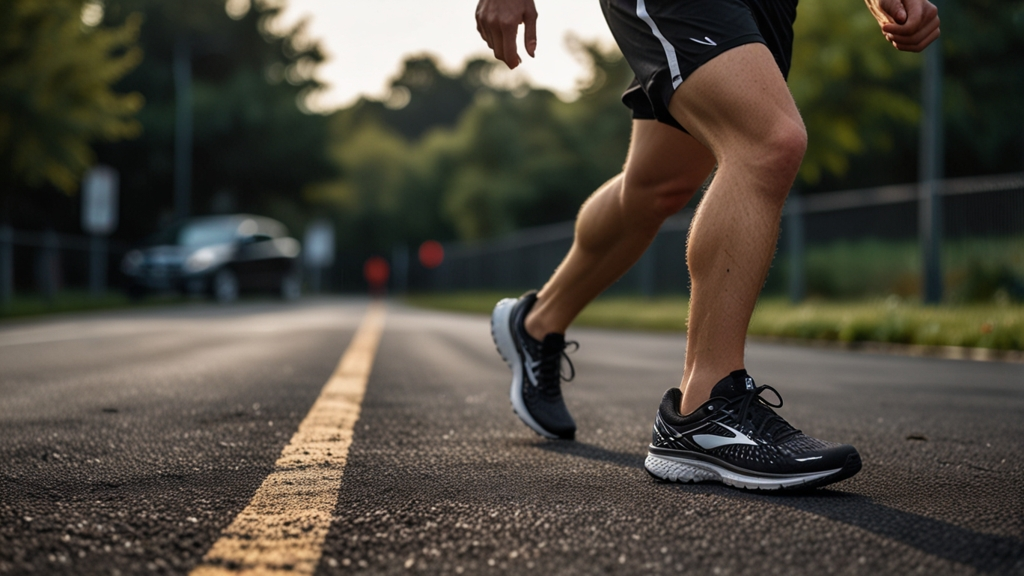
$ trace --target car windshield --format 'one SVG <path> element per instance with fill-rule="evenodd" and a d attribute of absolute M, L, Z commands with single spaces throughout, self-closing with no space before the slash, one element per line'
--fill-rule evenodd
<path fill-rule="evenodd" d="M 222 220 L 208 220 L 190 221 L 178 224 L 161 231 L 149 238 L 148 245 L 176 245 L 188 247 L 197 247 L 232 242 L 237 236 L 239 232 L 239 222 L 232 220 Z"/>
<path fill-rule="evenodd" d="M 180 231 L 177 238 L 177 244 L 183 246 L 203 246 L 231 242 L 236 238 L 238 227 L 236 222 L 197 222 L 186 224 Z"/>

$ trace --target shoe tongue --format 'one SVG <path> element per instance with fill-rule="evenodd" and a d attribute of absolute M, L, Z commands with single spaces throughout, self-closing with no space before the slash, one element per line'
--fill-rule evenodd
<path fill-rule="evenodd" d="M 730 399 L 747 393 L 755 389 L 755 385 L 753 380 L 747 373 L 745 369 L 740 369 L 733 372 L 718 382 L 713 388 L 711 393 L 711 397 L 724 397 Z"/>

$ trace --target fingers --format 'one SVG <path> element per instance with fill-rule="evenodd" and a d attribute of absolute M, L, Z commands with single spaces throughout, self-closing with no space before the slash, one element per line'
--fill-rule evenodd
<path fill-rule="evenodd" d="M 535 51 L 537 43 L 536 26 L 537 14 L 534 10 L 532 13 L 526 13 L 524 21 L 524 42 L 526 51 L 531 58 L 535 56 Z"/>
<path fill-rule="evenodd" d="M 498 58 L 506 63 L 509 68 L 513 69 L 518 66 L 521 60 L 517 52 L 516 40 L 517 38 L 517 26 L 502 28 L 502 53 Z"/>
<path fill-rule="evenodd" d="M 907 10 L 907 16 L 905 22 L 898 22 L 884 23 L 882 26 L 883 32 L 900 36 L 909 36 L 938 18 L 938 11 L 934 4 L 926 0 L 906 0 L 904 3 Z"/>
<path fill-rule="evenodd" d="M 872 12 L 880 23 L 893 22 L 900 24 L 904 24 L 907 19 L 907 13 L 904 4 L 901 0 L 881 0 L 877 5 L 881 13 L 873 7 L 871 2 L 867 2 Z"/>
<path fill-rule="evenodd" d="M 940 22 L 937 9 L 934 5 L 927 1 L 919 0 L 914 2 L 908 2 L 908 14 L 907 21 L 903 24 L 886 24 L 882 26 L 882 30 L 887 40 L 898 49 L 903 51 L 920 52 L 940 35 Z"/>
<path fill-rule="evenodd" d="M 886 39 L 888 40 L 899 48 L 915 46 L 919 44 L 934 32 L 939 29 L 939 21 L 936 19 L 925 24 L 923 27 L 908 35 L 903 35 L 890 33 L 886 33 Z"/>
<path fill-rule="evenodd" d="M 489 48 L 493 50 L 493 45 L 489 34 L 487 30 L 482 27 L 478 21 L 477 28 L 478 32 Z"/>
<path fill-rule="evenodd" d="M 537 42 L 536 35 L 536 23 L 537 15 L 533 0 L 480 0 L 476 12 L 477 30 L 498 59 L 504 62 L 510 69 L 514 69 L 521 63 L 516 44 L 519 24 L 525 24 L 525 48 L 530 57 L 534 55 Z"/>
<path fill-rule="evenodd" d="M 495 58 L 501 61 L 505 61 L 504 47 L 505 48 L 503 35 L 501 29 L 491 30 L 489 37 L 488 47 L 493 51 Z"/>
<path fill-rule="evenodd" d="M 921 52 L 936 39 L 940 36 L 940 29 L 936 26 L 934 29 L 920 40 L 914 43 L 904 43 L 892 41 L 893 46 L 902 51 L 915 52 Z"/>
<path fill-rule="evenodd" d="M 489 39 L 489 35 L 486 32 L 481 23 L 479 19 L 477 19 L 477 30 L 482 39 L 487 43 L 489 48 L 491 47 L 491 43 Z"/>

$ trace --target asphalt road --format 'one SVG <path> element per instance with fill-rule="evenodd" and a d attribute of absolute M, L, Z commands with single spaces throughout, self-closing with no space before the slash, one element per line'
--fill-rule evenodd
<path fill-rule="evenodd" d="M 576 442 L 544 441 L 518 422 L 508 406 L 508 371 L 492 347 L 486 318 L 412 310 L 391 302 L 316 573 L 757 574 L 1024 574 L 1024 365 L 897 357 L 761 344 L 748 346 L 748 368 L 758 382 L 779 388 L 786 402 L 781 414 L 809 434 L 858 446 L 865 463 L 860 475 L 825 489 L 788 495 L 753 494 L 715 485 L 674 485 L 655 482 L 641 469 L 654 411 L 663 391 L 678 382 L 684 340 L 679 336 L 587 330 L 569 332 L 582 346 L 573 356 L 578 378 L 566 387 L 567 402 L 579 425 Z M 0 325 L 0 574 L 187 574 L 250 501 L 329 379 L 366 311 L 366 300 L 312 300 L 293 305 L 255 302 L 229 307 L 202 305 L 81 315 Z"/>

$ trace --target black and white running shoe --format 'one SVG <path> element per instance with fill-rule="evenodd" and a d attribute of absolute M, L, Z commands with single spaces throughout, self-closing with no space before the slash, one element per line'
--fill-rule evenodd
<path fill-rule="evenodd" d="M 572 365 L 565 353 L 567 345 L 579 346 L 574 342 L 566 342 L 562 334 L 547 334 L 542 343 L 528 334 L 524 325 L 527 314 L 537 300 L 537 291 L 531 291 L 516 299 L 504 299 L 498 302 L 492 314 L 491 325 L 492 336 L 499 353 L 512 369 L 513 375 L 510 393 L 513 410 L 523 422 L 540 435 L 554 439 L 574 439 L 576 425 L 565 404 L 561 391 L 561 366 L 564 357 L 571 373 L 565 380 L 571 380 L 575 374 Z"/>
<path fill-rule="evenodd" d="M 861 458 L 854 447 L 823 441 L 804 435 L 771 409 L 782 407 L 782 397 L 770 386 L 756 386 L 745 370 L 737 370 L 716 384 L 709 400 L 693 413 L 683 416 L 679 412 L 682 394 L 678 388 L 669 389 L 663 398 L 654 424 L 653 437 L 645 463 L 647 471 L 658 479 L 677 482 L 718 481 L 737 488 L 768 490 L 820 487 L 851 477 L 861 469 Z M 771 390 L 778 398 L 779 404 L 771 404 L 760 396 L 764 390 Z"/>

